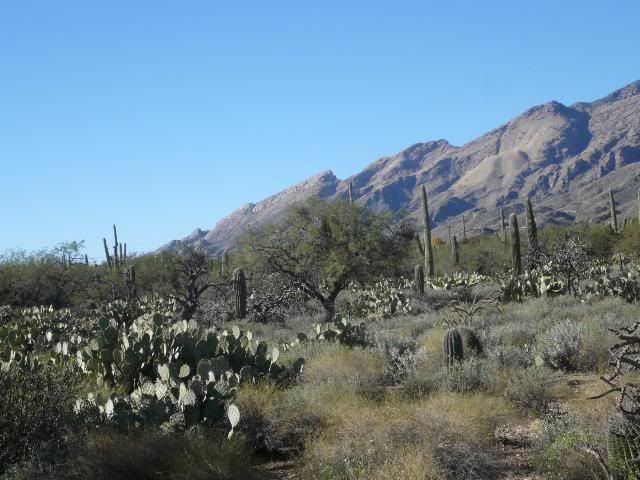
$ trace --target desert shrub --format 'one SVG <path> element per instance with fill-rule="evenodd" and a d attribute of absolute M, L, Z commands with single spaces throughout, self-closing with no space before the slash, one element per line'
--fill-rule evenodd
<path fill-rule="evenodd" d="M 497 469 L 497 456 L 489 434 L 495 427 L 496 417 L 490 413 L 502 407 L 486 397 L 476 396 L 458 398 L 448 395 L 410 404 L 390 402 L 378 405 L 369 405 L 355 409 L 347 407 L 341 413 L 340 423 L 310 442 L 304 456 L 305 473 L 308 478 L 323 479 L 378 479 L 401 478 L 409 480 L 428 479 L 469 479 L 492 478 Z"/>
<path fill-rule="evenodd" d="M 235 400 L 242 412 L 241 430 L 258 450 L 281 456 L 300 455 L 309 439 L 314 438 L 324 429 L 330 429 L 341 420 L 343 413 L 348 409 L 359 410 L 372 402 L 356 392 L 352 386 L 335 384 L 301 385 L 286 389 L 282 389 L 268 383 L 263 383 L 256 386 L 247 385 L 240 389 Z"/>
<path fill-rule="evenodd" d="M 509 378 L 504 393 L 508 400 L 520 408 L 526 411 L 541 412 L 545 410 L 553 398 L 550 388 L 553 378 L 553 373 L 547 369 L 542 367 L 531 367 L 523 370 L 516 370 Z"/>
<path fill-rule="evenodd" d="M 381 354 L 368 350 L 357 349 L 329 343 L 313 358 L 307 359 L 301 380 L 306 385 L 338 385 L 351 387 L 360 393 L 371 394 L 379 391 L 382 384 L 385 371 L 385 358 Z"/>
<path fill-rule="evenodd" d="M 416 341 L 411 338 L 397 336 L 385 331 L 380 331 L 372 334 L 371 339 L 372 345 L 371 350 L 382 355 L 387 359 L 384 365 L 384 383 L 392 385 L 396 385 L 402 382 L 406 377 L 409 371 L 414 368 L 417 346 Z"/>
<path fill-rule="evenodd" d="M 584 326 L 568 319 L 554 325 L 544 332 L 538 339 L 538 349 L 542 358 L 547 365 L 555 369 L 560 369 L 568 371 L 578 370 L 583 366 L 581 362 L 581 356 L 583 352 L 583 343 L 585 331 Z"/>
<path fill-rule="evenodd" d="M 326 423 L 320 411 L 314 409 L 312 404 L 298 387 L 286 391 L 269 384 L 262 384 L 257 386 L 245 386 L 237 394 L 236 402 L 241 410 L 243 419 L 241 426 L 242 431 L 257 450 L 281 456 L 290 456 L 299 454 L 303 451 L 306 438 L 319 430 Z"/>
<path fill-rule="evenodd" d="M 248 480 L 262 478 L 253 468 L 246 448 L 240 438 L 236 436 L 229 441 L 225 438 L 201 431 L 197 431 L 186 434 L 165 434 L 147 431 L 127 434 L 103 433 L 91 435 L 85 445 L 65 467 L 64 478 L 90 480 L 130 479 L 141 480 L 227 480 L 242 478 Z"/>
<path fill-rule="evenodd" d="M 76 377 L 69 368 L 49 365 L 41 365 L 29 370 L 20 368 L 14 364 L 7 369 L 0 369 L 0 474 L 11 464 L 32 460 L 36 463 L 51 461 L 64 452 L 66 438 L 72 431 L 75 424 L 73 408 L 77 381 Z"/>
<path fill-rule="evenodd" d="M 533 439 L 534 463 L 536 470 L 549 480 L 580 480 L 588 478 L 602 478 L 602 468 L 591 452 L 605 452 L 602 432 L 596 430 L 582 419 L 572 414 L 562 406 L 547 413 L 539 423 Z"/>
<path fill-rule="evenodd" d="M 440 371 L 440 384 L 442 389 L 453 392 L 464 393 L 491 388 L 497 377 L 495 370 L 499 367 L 492 361 L 482 358 L 476 356 L 472 356 L 447 368 L 443 367 Z"/>

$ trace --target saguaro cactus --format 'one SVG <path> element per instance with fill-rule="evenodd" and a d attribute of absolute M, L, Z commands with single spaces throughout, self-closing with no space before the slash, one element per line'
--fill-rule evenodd
<path fill-rule="evenodd" d="M 520 246 L 520 236 L 518 222 L 516 214 L 512 213 L 509 218 L 510 238 L 512 259 L 513 271 L 513 275 L 520 275 L 522 272 L 521 251 Z"/>
<path fill-rule="evenodd" d="M 452 252 L 452 256 L 454 263 L 454 265 L 458 266 L 459 264 L 459 247 L 456 235 L 453 235 L 451 242 Z"/>
<path fill-rule="evenodd" d="M 613 190 L 609 190 L 610 203 L 611 217 L 611 221 L 610 225 L 613 232 L 618 232 L 618 225 L 617 218 L 616 207 Z"/>
<path fill-rule="evenodd" d="M 462 230 L 463 240 L 465 243 L 467 239 L 466 232 L 466 221 L 464 213 L 462 216 Z"/>
<path fill-rule="evenodd" d="M 420 295 L 424 294 L 425 283 L 424 276 L 424 270 L 422 264 L 415 265 L 414 273 L 415 291 Z"/>
<path fill-rule="evenodd" d="M 246 298 L 247 294 L 245 274 L 242 268 L 238 267 L 239 268 L 234 269 L 233 276 L 233 281 L 235 297 L 235 303 L 236 317 L 239 319 L 244 319 L 246 316 Z"/>
<path fill-rule="evenodd" d="M 445 364 L 449 367 L 464 359 L 463 340 L 461 334 L 457 329 L 450 329 L 445 332 L 443 340 L 443 348 Z"/>
<path fill-rule="evenodd" d="M 114 239 L 113 254 L 114 265 L 117 270 L 119 267 L 119 255 L 118 248 L 119 244 L 118 241 L 116 225 L 114 223 L 113 228 Z"/>
<path fill-rule="evenodd" d="M 424 260 L 426 273 L 429 277 L 433 277 L 435 273 L 434 270 L 434 265 L 433 250 L 431 238 L 431 232 L 429 214 L 426 190 L 425 186 L 423 185 L 421 190 L 422 194 L 423 212 L 424 245 Z"/>
<path fill-rule="evenodd" d="M 351 204 L 353 204 L 353 184 L 351 180 L 350 179 L 348 188 L 349 202 Z"/>
<path fill-rule="evenodd" d="M 109 269 L 111 269 L 113 267 L 112 260 L 110 256 L 106 238 L 103 238 L 103 242 L 104 246 L 105 256 L 107 263 Z"/>
<path fill-rule="evenodd" d="M 229 260 L 229 256 L 227 250 L 224 250 L 222 254 L 221 261 L 221 276 L 225 276 L 227 268 L 228 268 Z"/>
<path fill-rule="evenodd" d="M 533 259 L 535 255 L 538 250 L 538 245 L 537 228 L 531 201 L 527 198 L 526 205 L 526 219 L 528 242 L 529 255 Z"/>
<path fill-rule="evenodd" d="M 500 212 L 501 220 L 501 225 L 502 239 L 501 237 L 502 242 L 506 243 L 507 239 L 505 221 L 505 215 L 504 208 L 501 208 Z"/>

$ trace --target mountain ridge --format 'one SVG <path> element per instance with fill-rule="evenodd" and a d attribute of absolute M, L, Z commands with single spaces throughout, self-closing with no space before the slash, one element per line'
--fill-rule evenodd
<path fill-rule="evenodd" d="M 496 227 L 501 207 L 520 214 L 525 198 L 531 198 L 540 217 L 539 223 L 577 221 L 602 221 L 608 210 L 606 196 L 609 188 L 614 188 L 620 213 L 637 212 L 635 196 L 640 183 L 640 79 L 592 102 L 578 102 L 568 106 L 554 100 L 530 108 L 502 125 L 460 146 L 456 146 L 443 139 L 414 144 L 394 155 L 381 157 L 368 165 L 361 171 L 343 180 L 338 179 L 331 170 L 325 170 L 256 203 L 248 203 L 222 219 L 210 230 L 197 229 L 181 242 L 215 251 L 231 247 L 248 226 L 277 221 L 290 206 L 314 196 L 326 199 L 347 198 L 349 181 L 353 182 L 354 199 L 358 202 L 377 211 L 405 210 L 417 218 L 420 209 L 419 186 L 425 185 L 430 199 L 431 213 L 436 235 L 447 236 L 449 224 L 457 233 L 464 213 L 468 232 L 487 232 Z M 179 241 L 173 241 L 161 248 L 175 248 Z"/>

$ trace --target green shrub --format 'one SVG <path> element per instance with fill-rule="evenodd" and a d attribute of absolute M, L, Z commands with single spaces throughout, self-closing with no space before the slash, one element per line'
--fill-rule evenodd
<path fill-rule="evenodd" d="M 539 337 L 538 342 L 538 348 L 541 356 L 545 363 L 552 368 L 568 371 L 574 371 L 580 369 L 582 365 L 580 360 L 583 353 L 583 344 L 585 332 L 584 326 L 573 321 L 569 320 L 564 320 L 552 326 Z"/>
<path fill-rule="evenodd" d="M 230 441 L 225 438 L 201 431 L 196 431 L 191 433 L 166 435 L 159 432 L 142 432 L 126 434 L 102 433 L 90 436 L 86 444 L 67 465 L 64 472 L 64 478 L 83 480 L 222 480 L 245 479 L 249 480 L 263 478 L 251 465 L 251 460 L 243 443 L 237 436 Z"/>
<path fill-rule="evenodd" d="M 550 390 L 551 383 L 553 382 L 553 373 L 547 369 L 542 367 L 531 367 L 524 370 L 517 370 L 512 374 L 507 382 L 504 393 L 508 400 L 520 408 L 526 411 L 540 412 L 545 411 L 553 397 Z"/>
<path fill-rule="evenodd" d="M 41 365 L 31 370 L 22 369 L 13 365 L 6 370 L 0 369 L 0 475 L 9 465 L 31 460 L 36 463 L 45 462 L 49 459 L 53 460 L 64 452 L 65 440 L 76 424 L 73 410 L 77 380 L 75 376 L 69 368 L 49 365 Z"/>

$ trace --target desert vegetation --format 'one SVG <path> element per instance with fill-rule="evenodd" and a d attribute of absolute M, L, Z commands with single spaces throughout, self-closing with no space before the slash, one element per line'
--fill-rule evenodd
<path fill-rule="evenodd" d="M 327 479 L 632 479 L 640 476 L 639 371 L 640 225 L 637 221 L 618 221 L 613 192 L 610 223 L 537 227 L 534 203 L 526 201 L 523 215 L 496 210 L 499 226 L 492 234 L 470 236 L 463 230 L 444 240 L 432 235 L 427 195 L 423 190 L 423 214 L 417 222 L 372 212 L 352 201 L 313 201 L 293 207 L 280 223 L 251 228 L 235 247 L 215 255 L 191 246 L 153 254 L 132 254 L 113 227 L 113 245 L 104 239 L 104 263 L 91 265 L 80 242 L 69 242 L 45 252 L 6 252 L 0 265 L 0 479 L 74 478 L 199 479 L 274 478 Z"/>

